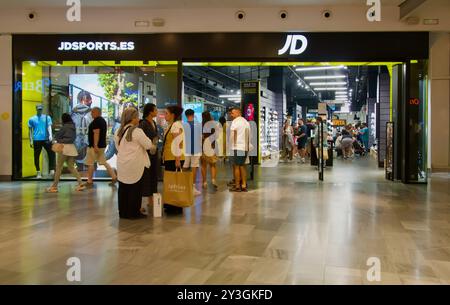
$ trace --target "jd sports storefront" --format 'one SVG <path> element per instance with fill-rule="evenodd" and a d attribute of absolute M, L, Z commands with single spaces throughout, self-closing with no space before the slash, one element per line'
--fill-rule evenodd
<path fill-rule="evenodd" d="M 161 111 L 169 104 L 182 103 L 183 91 L 183 63 L 232 63 L 244 65 L 249 62 L 277 66 L 307 63 L 313 64 L 321 62 L 386 63 L 389 67 L 391 85 L 389 114 L 387 130 L 392 131 L 387 137 L 390 154 L 386 156 L 387 167 L 393 168 L 387 177 L 408 183 L 427 182 L 422 176 L 427 163 L 426 133 L 427 125 L 427 88 L 428 32 L 373 32 L 369 33 L 234 33 L 192 34 L 147 34 L 111 35 L 106 34 L 84 35 L 14 35 L 13 40 L 14 87 L 13 119 L 13 179 L 34 179 L 38 168 L 45 174 L 54 168 L 54 162 L 45 151 L 45 146 L 41 153 L 32 145 L 35 140 L 48 140 L 50 131 L 54 133 L 61 127 L 61 113 L 70 113 L 75 123 L 77 132 L 76 145 L 78 151 L 77 166 L 83 172 L 87 141 L 87 127 L 91 121 L 90 112 L 91 107 L 100 107 L 108 123 L 108 136 L 107 159 L 114 165 L 116 152 L 110 136 L 117 130 L 122 108 L 131 105 L 141 108 L 145 103 L 154 102 Z M 36 105 L 42 105 L 45 122 L 51 129 L 43 132 L 44 139 L 34 139 L 37 135 L 29 132 L 30 121 L 36 118 Z"/>

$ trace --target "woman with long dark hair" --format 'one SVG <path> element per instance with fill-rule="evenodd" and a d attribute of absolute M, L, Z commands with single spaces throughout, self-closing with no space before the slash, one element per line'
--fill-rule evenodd
<path fill-rule="evenodd" d="M 148 198 L 148 206 L 151 206 L 153 202 L 153 194 L 158 192 L 157 188 L 158 182 L 158 171 L 159 165 L 158 154 L 157 149 L 153 154 L 148 150 L 147 152 L 150 159 L 150 168 L 145 168 L 144 171 L 143 182 L 142 186 L 143 190 L 142 196 Z M 149 103 L 144 106 L 143 113 L 143 117 L 140 122 L 139 127 L 143 130 L 145 134 L 153 143 L 156 147 L 159 139 L 158 134 L 158 129 L 155 121 L 154 120 L 158 113 L 156 105 L 151 103 Z M 141 212 L 145 213 L 146 208 L 141 208 Z"/>
<path fill-rule="evenodd" d="M 182 169 L 185 159 L 184 152 L 184 130 L 181 118 L 183 110 L 180 106 L 173 105 L 167 107 L 165 113 L 165 119 L 169 125 L 164 135 L 164 140 L 162 158 L 165 171 L 175 171 L 178 169 Z M 164 204 L 164 207 L 168 213 L 182 213 L 182 208 L 168 204 Z M 173 144 L 179 142 L 179 145 Z M 182 137 L 179 140 L 178 137 Z"/>
<path fill-rule="evenodd" d="M 142 199 L 142 186 L 145 168 L 149 168 L 151 164 L 147 151 L 150 150 L 150 153 L 155 153 L 156 147 L 152 141 L 146 136 L 142 129 L 138 128 L 139 120 L 139 115 L 137 109 L 133 107 L 128 107 L 123 111 L 121 119 L 121 126 L 115 135 L 115 143 L 117 150 L 117 172 L 119 184 L 118 194 L 119 212 L 120 218 L 133 218 L 146 217 L 140 211 Z"/>
<path fill-rule="evenodd" d="M 85 187 L 82 182 L 81 177 L 74 165 L 75 163 L 75 158 L 78 154 L 77 150 L 74 144 L 76 136 L 76 131 L 74 123 L 69 113 L 63 113 L 61 119 L 63 125 L 61 129 L 55 134 L 55 139 L 58 144 L 62 144 L 62 151 L 57 152 L 57 162 L 55 174 L 54 179 L 52 186 L 46 189 L 47 192 L 52 193 L 58 193 L 58 184 L 62 173 L 63 167 L 65 162 L 67 162 L 67 166 L 72 175 L 77 179 L 78 185 L 76 189 L 77 191 L 81 191 L 85 189 Z"/>

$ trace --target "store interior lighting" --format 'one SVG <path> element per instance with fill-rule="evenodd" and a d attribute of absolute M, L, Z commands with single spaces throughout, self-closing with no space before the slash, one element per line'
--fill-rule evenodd
<path fill-rule="evenodd" d="M 296 67 L 296 71 L 302 72 L 309 71 L 315 71 L 330 70 L 345 69 L 346 67 L 342 65 L 338 66 L 333 66 L 315 67 L 297 68 Z"/>
<path fill-rule="evenodd" d="M 345 85 L 348 83 L 344 82 L 313 82 L 308 85 L 313 86 L 320 86 L 337 85 Z"/>
<path fill-rule="evenodd" d="M 313 88 L 314 90 L 319 91 L 344 91 L 348 89 L 344 87 L 319 87 L 317 88 Z"/>
<path fill-rule="evenodd" d="M 348 76 L 344 75 L 327 75 L 323 76 L 307 76 L 303 78 L 306 80 L 317 80 L 332 79 L 336 79 L 345 78 Z"/>
<path fill-rule="evenodd" d="M 235 94 L 231 95 L 219 95 L 219 98 L 241 98 L 241 95 L 239 94 Z"/>

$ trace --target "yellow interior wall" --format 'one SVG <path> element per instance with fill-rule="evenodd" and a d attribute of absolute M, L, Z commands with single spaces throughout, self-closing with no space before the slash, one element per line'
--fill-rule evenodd
<path fill-rule="evenodd" d="M 36 114 L 36 105 L 42 103 L 43 99 L 42 88 L 42 67 L 38 65 L 33 66 L 30 61 L 22 62 L 22 73 L 23 71 L 22 80 L 22 177 L 31 177 L 36 175 L 36 170 L 34 164 L 34 151 L 30 146 L 29 135 L 28 120 Z M 41 155 L 41 170 L 42 168 L 42 153 Z M 45 112 L 45 106 L 44 108 L 44 114 Z"/>

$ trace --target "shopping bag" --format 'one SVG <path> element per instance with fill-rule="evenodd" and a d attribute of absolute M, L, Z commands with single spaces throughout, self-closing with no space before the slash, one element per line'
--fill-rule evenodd
<path fill-rule="evenodd" d="M 194 204 L 193 190 L 193 177 L 191 172 L 175 171 L 177 172 L 169 171 L 164 171 L 164 176 L 163 183 L 164 187 L 163 192 L 163 199 L 165 203 L 179 207 L 188 207 Z"/>
<path fill-rule="evenodd" d="M 328 148 L 324 147 L 323 150 L 323 158 L 325 161 L 329 159 L 328 152 Z M 319 148 L 316 148 L 316 153 L 318 160 L 319 158 Z"/>
<path fill-rule="evenodd" d="M 162 198 L 160 193 L 154 193 L 153 196 L 153 217 L 158 218 L 162 217 L 163 206 L 162 202 Z"/>

